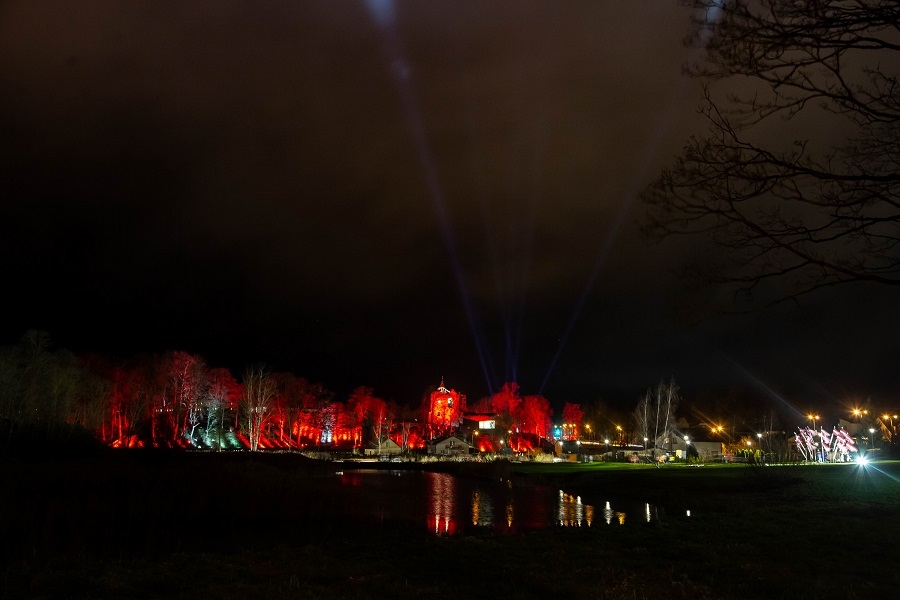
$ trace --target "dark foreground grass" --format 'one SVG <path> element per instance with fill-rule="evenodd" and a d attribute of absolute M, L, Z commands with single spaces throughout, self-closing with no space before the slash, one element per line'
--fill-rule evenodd
<path fill-rule="evenodd" d="M 292 456 L 116 454 L 66 460 L 0 462 L 4 484 L 0 512 L 2 551 L 0 598 L 441 598 L 694 598 L 895 598 L 900 590 L 900 572 L 892 566 L 900 545 L 900 463 L 884 462 L 863 471 L 854 466 L 612 468 L 608 465 L 494 465 L 485 475 L 503 474 L 517 485 L 554 484 L 594 497 L 606 491 L 660 504 L 659 519 L 651 523 L 630 522 L 624 526 L 559 527 L 513 535 L 482 533 L 453 537 L 430 536 L 420 527 L 390 523 L 336 523 L 323 519 L 317 484 L 333 467 Z"/>

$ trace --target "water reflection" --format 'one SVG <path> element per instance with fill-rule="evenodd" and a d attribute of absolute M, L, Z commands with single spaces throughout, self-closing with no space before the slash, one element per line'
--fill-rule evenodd
<path fill-rule="evenodd" d="M 434 533 L 439 534 L 454 534 L 457 530 L 456 513 L 454 503 L 456 479 L 451 475 L 444 473 L 426 473 L 430 481 L 429 490 L 430 495 L 429 504 L 432 512 L 428 515 L 428 522 L 434 524 Z"/>
<path fill-rule="evenodd" d="M 585 518 L 585 507 L 582 502 L 580 496 L 573 496 L 564 492 L 563 490 L 559 490 L 558 513 L 558 523 L 563 526 L 581 526 Z M 592 515 L 592 507 L 588 507 Z M 590 519 L 587 524 L 590 526 Z"/>
<path fill-rule="evenodd" d="M 605 500 L 601 511 L 579 494 L 538 485 L 512 485 L 507 481 L 500 482 L 457 477 L 447 473 L 400 471 L 354 471 L 346 470 L 336 478 L 343 492 L 330 505 L 334 518 L 375 518 L 379 521 L 391 520 L 400 521 L 424 519 L 429 531 L 436 535 L 454 535 L 473 527 L 517 532 L 552 526 L 573 527 L 591 527 L 598 523 L 625 525 L 627 514 L 642 516 L 647 523 L 657 519 L 656 507 L 648 503 L 617 505 L 616 500 Z"/>
<path fill-rule="evenodd" d="M 563 490 L 559 490 L 558 498 L 557 523 L 562 526 L 572 526 L 579 527 L 583 525 L 590 527 L 594 521 L 595 510 L 594 506 L 583 502 L 581 497 L 567 493 Z M 606 501 L 603 508 L 603 519 L 608 526 L 614 522 L 620 525 L 625 525 L 627 513 L 620 510 L 614 510 L 610 501 Z M 643 507 L 646 521 L 650 523 L 656 508 L 646 502 Z"/>
<path fill-rule="evenodd" d="M 491 500 L 489 496 L 479 489 L 475 489 L 472 493 L 471 511 L 472 513 L 472 524 L 476 526 L 484 526 L 489 527 L 493 525 L 493 508 Z"/>
<path fill-rule="evenodd" d="M 625 525 L 626 513 L 619 511 L 614 511 L 611 505 L 610 501 L 606 501 L 603 512 L 604 514 L 604 519 L 607 525 L 611 524 L 614 518 L 621 525 Z"/>

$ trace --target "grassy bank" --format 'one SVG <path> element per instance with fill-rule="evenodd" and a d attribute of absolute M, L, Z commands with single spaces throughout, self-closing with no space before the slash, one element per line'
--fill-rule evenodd
<path fill-rule="evenodd" d="M 883 462 L 862 470 L 853 465 L 664 467 L 596 464 L 504 464 L 485 467 L 521 486 L 538 482 L 595 498 L 609 492 L 660 505 L 662 512 L 654 522 L 572 528 L 557 527 L 512 536 L 489 532 L 437 538 L 418 527 L 393 523 L 338 523 L 318 518 L 323 509 L 316 487 L 335 467 L 290 455 L 113 453 L 68 459 L 8 460 L 0 464 L 5 484 L 0 507 L 2 550 L 1 597 L 15 598 L 434 598 L 439 596 L 541 598 L 857 598 L 892 597 L 900 587 L 900 575 L 889 566 L 900 546 L 900 463 Z"/>

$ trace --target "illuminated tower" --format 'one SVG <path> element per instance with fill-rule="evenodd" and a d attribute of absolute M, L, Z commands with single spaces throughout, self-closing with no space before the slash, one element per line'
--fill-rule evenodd
<path fill-rule="evenodd" d="M 430 395 L 428 418 L 429 433 L 432 438 L 448 434 L 460 426 L 465 408 L 466 396 L 454 390 L 447 389 L 442 378 L 440 386 Z"/>

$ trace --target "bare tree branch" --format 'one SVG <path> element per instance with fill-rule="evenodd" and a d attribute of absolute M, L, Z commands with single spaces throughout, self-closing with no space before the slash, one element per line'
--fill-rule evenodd
<path fill-rule="evenodd" d="M 725 269 L 705 279 L 731 285 L 738 295 L 762 294 L 775 300 L 793 299 L 821 288 L 859 280 L 900 286 L 900 83 L 900 2 L 876 0 L 690 0 L 698 15 L 688 43 L 706 48 L 705 62 L 688 66 L 687 72 L 704 80 L 705 95 L 700 111 L 708 124 L 707 134 L 690 138 L 673 166 L 665 170 L 642 194 L 648 209 L 643 231 L 649 239 L 658 240 L 676 234 L 703 234 L 727 252 Z M 748 91 L 722 97 L 714 92 L 724 79 Z M 784 137 L 788 123 L 806 134 L 800 139 Z"/>

